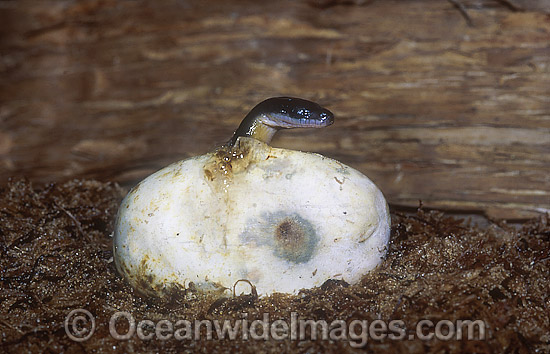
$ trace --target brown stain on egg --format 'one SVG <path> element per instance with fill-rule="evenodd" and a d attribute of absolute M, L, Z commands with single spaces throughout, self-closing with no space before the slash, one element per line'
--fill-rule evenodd
<path fill-rule="evenodd" d="M 259 216 L 251 218 L 247 221 L 248 226 L 240 237 L 243 244 L 247 244 L 251 243 L 260 246 L 265 246 L 270 248 L 275 256 L 289 263 L 304 263 L 309 261 L 314 255 L 319 241 L 319 237 L 312 223 L 297 213 L 290 213 L 284 210 L 280 210 L 275 212 L 263 214 Z"/>
<path fill-rule="evenodd" d="M 261 160 L 265 160 L 271 150 L 269 146 L 259 141 L 252 138 L 239 138 L 234 146 L 229 146 L 225 145 L 220 147 L 216 150 L 205 164 L 203 168 L 203 172 L 205 177 L 208 182 L 223 181 L 218 183 L 229 183 L 235 174 L 245 172 L 250 165 Z"/>
<path fill-rule="evenodd" d="M 314 229 L 313 225 L 307 220 L 296 213 L 284 215 L 283 213 L 277 213 L 273 215 L 276 222 L 273 237 L 273 248 L 276 255 L 293 263 L 305 263 L 311 259 L 315 251 L 319 238 Z"/>
<path fill-rule="evenodd" d="M 203 170 L 206 178 L 210 181 L 213 181 L 214 179 L 214 177 L 212 171 L 207 168 L 203 168 L 205 169 Z"/>
<path fill-rule="evenodd" d="M 289 255 L 289 258 L 295 258 L 299 256 L 300 251 L 304 245 L 304 241 L 308 238 L 305 232 L 296 220 L 291 218 L 287 218 L 280 223 L 276 228 L 275 235 L 275 241 L 278 248 L 285 254 Z"/>

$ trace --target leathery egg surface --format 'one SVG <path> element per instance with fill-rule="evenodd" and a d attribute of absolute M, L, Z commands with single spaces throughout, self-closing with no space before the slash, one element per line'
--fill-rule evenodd
<path fill-rule="evenodd" d="M 380 190 L 362 173 L 337 161 L 318 154 L 275 148 L 249 137 L 240 137 L 233 148 L 221 148 L 211 153 L 177 162 L 149 176 L 132 189 L 122 203 L 117 217 L 114 241 L 114 258 L 118 271 L 136 288 L 145 293 L 161 296 L 173 286 L 192 287 L 205 291 L 231 289 L 238 280 L 245 279 L 255 286 L 258 293 L 292 292 L 320 285 L 328 279 L 341 279 L 354 284 L 367 272 L 379 264 L 385 254 L 390 232 L 390 219 L 387 204 Z"/>

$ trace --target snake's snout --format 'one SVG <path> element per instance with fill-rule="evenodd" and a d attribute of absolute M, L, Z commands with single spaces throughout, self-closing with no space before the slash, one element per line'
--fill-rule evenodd
<path fill-rule="evenodd" d="M 319 124 L 320 126 L 325 127 L 333 124 L 334 122 L 334 115 L 331 111 L 324 109 L 324 111 L 320 113 L 318 118 Z"/>

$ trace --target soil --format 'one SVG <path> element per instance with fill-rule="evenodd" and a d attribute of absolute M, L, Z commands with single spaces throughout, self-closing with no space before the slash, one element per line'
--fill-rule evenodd
<path fill-rule="evenodd" d="M 296 295 L 280 294 L 259 298 L 254 292 L 237 296 L 203 295 L 191 289 L 176 290 L 164 299 L 141 296 L 115 272 L 112 255 L 113 220 L 124 192 L 117 184 L 86 180 L 73 180 L 65 183 L 36 186 L 25 180 L 14 180 L 0 191 L 0 280 L 1 296 L 0 305 L 1 351 L 9 353 L 22 352 L 182 352 L 352 352 L 358 346 L 369 351 L 393 353 L 517 353 L 550 352 L 550 228 L 548 215 L 530 221 L 516 228 L 503 222 L 491 222 L 485 227 L 475 226 L 471 221 L 457 218 L 438 211 L 427 211 L 420 208 L 413 214 L 392 213 L 392 234 L 387 257 L 377 269 L 365 275 L 360 283 L 353 285 L 330 279 L 321 287 L 302 291 Z M 312 329 L 305 330 L 305 338 L 267 339 L 218 339 L 216 332 L 210 340 L 206 338 L 206 326 L 199 327 L 200 339 L 181 339 L 174 336 L 164 341 L 154 327 L 162 319 L 171 321 L 220 320 L 246 321 L 263 320 L 265 315 L 272 322 L 279 318 L 291 324 L 293 316 L 297 319 L 323 320 L 333 324 L 340 319 L 359 333 L 357 324 L 381 324 L 375 320 L 402 321 L 406 328 L 385 331 L 404 338 L 371 335 L 364 344 L 361 338 L 346 340 L 311 339 Z M 481 340 L 453 339 L 420 339 L 414 327 L 422 319 L 437 321 L 480 320 L 484 322 L 485 338 Z M 137 334 L 126 340 L 115 339 L 109 329 L 109 321 L 117 311 L 126 311 L 138 321 L 149 320 L 143 333 L 158 336 L 149 340 L 140 339 Z M 87 341 L 74 341 L 67 335 L 65 321 L 71 310 L 85 309 L 95 317 L 95 331 Z M 73 327 L 72 318 L 66 327 L 85 336 L 87 323 L 82 319 Z M 117 334 L 126 333 L 130 326 L 121 319 L 116 323 Z M 435 329 L 426 328 L 424 335 Z"/>

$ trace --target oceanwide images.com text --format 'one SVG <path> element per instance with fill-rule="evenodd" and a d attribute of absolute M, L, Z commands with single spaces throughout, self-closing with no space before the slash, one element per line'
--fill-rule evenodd
<path fill-rule="evenodd" d="M 238 340 L 294 340 L 298 341 L 311 340 L 346 341 L 353 347 L 362 347 L 370 340 L 412 340 L 417 338 L 421 340 L 485 340 L 485 323 L 480 320 L 442 320 L 434 321 L 426 319 L 418 321 L 412 330 L 408 330 L 404 321 L 400 320 L 382 321 L 352 320 L 348 322 L 340 320 L 327 321 L 323 320 L 301 319 L 296 312 L 292 312 L 289 319 L 270 319 L 269 314 L 264 312 L 261 319 L 250 320 L 247 313 L 242 313 L 240 320 L 196 320 L 192 321 L 183 319 L 175 321 L 165 320 L 154 321 L 147 319 L 136 320 L 129 312 L 115 312 L 109 319 L 109 331 L 111 336 L 118 340 L 128 340 L 135 337 L 145 341 L 156 340 Z M 95 318 L 88 310 L 78 309 L 70 312 L 65 320 L 65 331 L 72 340 L 81 342 L 90 339 L 96 328 Z"/>

